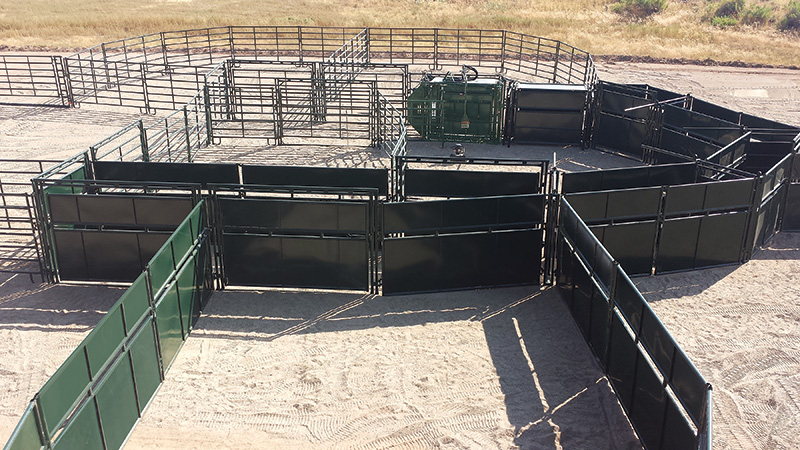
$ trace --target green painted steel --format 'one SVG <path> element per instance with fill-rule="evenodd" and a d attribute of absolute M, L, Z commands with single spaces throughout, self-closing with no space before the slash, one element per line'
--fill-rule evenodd
<path fill-rule="evenodd" d="M 133 338 L 129 346 L 129 350 L 136 382 L 136 389 L 138 396 L 139 409 L 143 411 L 157 390 L 161 383 L 156 337 L 152 317 L 148 317 L 140 330 Z"/>
<path fill-rule="evenodd" d="M 124 294 L 119 301 L 122 306 L 124 314 L 126 329 L 126 333 L 129 334 L 135 329 L 137 324 L 145 314 L 149 311 L 150 305 L 147 290 L 147 278 L 145 273 L 142 273 L 132 284 Z"/>
<path fill-rule="evenodd" d="M 114 363 L 100 385 L 95 395 L 101 419 L 103 436 L 108 450 L 115 450 L 120 448 L 131 431 L 139 418 L 139 414 L 131 364 L 126 351 Z"/>
<path fill-rule="evenodd" d="M 83 346 L 79 346 L 59 368 L 38 393 L 43 417 L 48 432 L 51 436 L 67 417 L 81 397 L 85 389 L 90 383 L 89 373 L 85 356 L 82 350 Z"/>
<path fill-rule="evenodd" d="M 37 427 L 32 402 L 28 407 L 20 420 L 9 441 L 5 448 L 7 450 L 22 450 L 39 449 L 43 448 Z"/>
<path fill-rule="evenodd" d="M 175 266 L 173 256 L 172 241 L 170 238 L 151 260 L 147 266 L 150 278 L 151 290 L 154 296 L 158 294 L 168 281 L 174 271 Z"/>
<path fill-rule="evenodd" d="M 408 120 L 423 139 L 436 141 L 465 142 L 482 142 L 500 144 L 502 136 L 503 118 L 505 106 L 505 80 L 501 78 L 481 78 L 464 82 L 454 78 L 448 74 L 444 77 L 436 78 L 432 80 L 423 80 L 408 97 Z"/>
<path fill-rule="evenodd" d="M 101 320 L 84 340 L 84 344 L 88 358 L 90 372 L 93 379 L 96 377 L 117 351 L 119 347 L 125 339 L 126 335 L 123 319 L 122 309 L 118 302 Z"/>
<path fill-rule="evenodd" d="M 163 366 L 166 371 L 170 366 L 182 344 L 183 340 L 183 335 L 176 284 L 173 284 L 166 288 L 163 295 L 156 305 L 155 308 L 160 347 Z"/>
<path fill-rule="evenodd" d="M 199 311 L 200 306 L 198 285 L 197 281 L 196 264 L 197 252 L 195 251 L 186 261 L 182 269 L 178 272 L 176 282 L 180 305 L 182 327 L 184 331 L 184 336 L 187 336 L 194 323 L 195 311 Z M 202 286 L 202 279 L 199 284 Z"/>
<path fill-rule="evenodd" d="M 78 410 L 64 430 L 57 438 L 53 446 L 53 450 L 100 450 L 104 449 L 103 445 L 102 434 L 98 420 L 97 409 L 93 399 L 88 399 Z"/>

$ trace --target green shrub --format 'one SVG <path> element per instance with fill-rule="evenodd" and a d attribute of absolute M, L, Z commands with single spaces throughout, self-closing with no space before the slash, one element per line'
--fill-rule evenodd
<path fill-rule="evenodd" d="M 734 18 L 739 16 L 740 13 L 744 10 L 745 4 L 745 0 L 724 0 L 718 3 L 715 11 L 713 15 L 715 18 L 732 17 Z"/>
<path fill-rule="evenodd" d="M 766 6 L 752 5 L 743 12 L 741 18 L 741 22 L 745 24 L 756 25 L 761 25 L 770 21 L 772 17 L 772 8 Z"/>
<path fill-rule="evenodd" d="M 613 11 L 619 14 L 631 17 L 642 19 L 664 10 L 667 6 L 667 0 L 618 0 L 612 7 Z"/>
<path fill-rule="evenodd" d="M 789 1 L 788 10 L 786 14 L 780 23 L 780 29 L 786 31 L 794 30 L 796 31 L 800 31 L 800 1 L 794 0 Z"/>
<path fill-rule="evenodd" d="M 738 19 L 734 17 L 726 16 L 722 17 L 713 17 L 711 20 L 712 25 L 718 27 L 723 28 L 738 25 Z"/>

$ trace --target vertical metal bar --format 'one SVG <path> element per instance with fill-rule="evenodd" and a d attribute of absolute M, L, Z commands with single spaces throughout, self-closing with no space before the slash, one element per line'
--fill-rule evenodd
<path fill-rule="evenodd" d="M 184 105 L 183 109 L 184 123 L 184 131 L 186 143 L 187 151 L 187 162 L 192 163 L 192 150 L 189 131 L 189 124 L 188 111 L 186 106 Z"/>
<path fill-rule="evenodd" d="M 148 162 L 150 160 L 149 156 L 148 141 L 142 119 L 139 119 L 138 123 L 137 123 L 139 131 L 142 159 L 144 162 Z"/>

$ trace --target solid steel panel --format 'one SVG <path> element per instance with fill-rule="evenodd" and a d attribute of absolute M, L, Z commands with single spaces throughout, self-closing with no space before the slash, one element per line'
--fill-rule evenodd
<path fill-rule="evenodd" d="M 146 233 L 138 233 L 137 235 L 139 244 L 140 260 L 145 265 L 150 261 L 151 261 L 156 254 L 165 244 L 171 235 L 169 232 L 150 232 Z"/>
<path fill-rule="evenodd" d="M 367 248 L 366 240 L 338 240 L 339 252 L 339 259 L 336 265 L 336 269 L 338 276 L 337 287 L 341 287 L 357 289 L 366 289 L 369 287 L 368 270 L 369 262 L 366 256 Z"/>
<path fill-rule="evenodd" d="M 535 127 L 523 127 L 515 124 L 513 131 L 513 142 L 518 144 L 533 143 L 568 144 L 573 144 L 580 143 L 583 137 L 583 131 L 582 126 L 576 128 L 566 129 Z M 581 115 L 581 121 L 584 119 Z"/>
<path fill-rule="evenodd" d="M 519 108 L 538 108 L 560 110 L 582 110 L 586 100 L 587 91 L 585 86 L 581 85 L 566 85 L 538 84 L 524 83 L 518 85 L 515 92 L 516 98 L 516 103 Z"/>
<path fill-rule="evenodd" d="M 697 426 L 700 424 L 706 408 L 705 399 L 707 388 L 706 382 L 703 378 L 692 365 L 684 353 L 678 352 L 675 357 L 673 363 L 672 377 L 670 382 L 676 395 L 686 409 L 687 412 Z"/>
<path fill-rule="evenodd" d="M 739 112 L 734 111 L 712 103 L 694 98 L 692 100 L 692 110 L 704 114 L 734 123 L 739 123 Z"/>
<path fill-rule="evenodd" d="M 572 309 L 572 302 L 574 283 L 574 275 L 573 271 L 575 263 L 575 256 L 569 250 L 569 248 L 563 236 L 559 234 L 558 239 L 558 256 L 556 272 L 557 284 L 561 292 L 563 299 L 568 303 L 568 308 Z"/>
<path fill-rule="evenodd" d="M 438 284 L 437 288 L 442 290 L 494 285 L 498 284 L 494 278 L 495 248 L 496 244 L 494 236 L 483 234 L 466 234 L 449 236 L 440 238 L 441 248 L 441 270 L 438 277 Z"/>
<path fill-rule="evenodd" d="M 56 261 L 58 266 L 59 276 L 62 280 L 84 280 L 88 279 L 88 275 L 82 237 L 83 233 L 81 231 L 67 230 L 54 230 L 53 234 L 55 242 Z"/>
<path fill-rule="evenodd" d="M 604 232 L 601 243 L 629 274 L 644 274 L 648 275 L 651 273 L 653 254 L 656 234 L 658 230 L 658 223 L 653 221 L 624 224 L 615 224 L 603 228 Z"/>
<path fill-rule="evenodd" d="M 671 371 L 673 354 L 677 346 L 666 328 L 659 320 L 652 309 L 646 308 L 643 311 L 641 327 L 639 331 L 640 341 L 647 350 L 653 360 L 663 374 L 669 374 Z"/>
<path fill-rule="evenodd" d="M 605 369 L 605 360 L 608 337 L 608 314 L 609 310 L 608 301 L 604 294 L 595 287 L 592 288 L 590 333 L 588 336 L 588 340 L 603 369 Z"/>
<path fill-rule="evenodd" d="M 742 179 L 738 180 L 715 182 L 705 184 L 706 188 L 704 207 L 706 209 L 741 208 L 750 206 L 755 183 L 755 179 Z"/>
<path fill-rule="evenodd" d="M 567 199 L 563 197 L 559 220 L 560 228 L 560 232 L 570 238 L 573 243 L 576 241 L 577 231 L 579 224 L 579 218 L 576 213 L 572 210 L 571 205 Z"/>
<path fill-rule="evenodd" d="M 634 396 L 632 410 L 629 415 L 631 422 L 635 425 L 637 433 L 646 449 L 659 449 L 663 431 L 663 421 L 667 396 L 656 374 L 645 358 L 640 357 L 637 362 Z"/>
<path fill-rule="evenodd" d="M 696 164 L 693 162 L 680 163 L 651 166 L 647 168 L 648 174 L 647 185 L 651 186 L 676 185 L 694 183 L 696 180 Z"/>
<path fill-rule="evenodd" d="M 382 205 L 384 221 L 384 233 L 412 232 L 416 230 L 421 230 L 436 229 L 440 228 L 442 223 L 441 212 L 441 202 L 437 201 L 386 203 Z"/>
<path fill-rule="evenodd" d="M 96 392 L 96 397 L 102 423 L 102 431 L 105 438 L 107 449 L 120 449 L 139 418 L 136 396 L 131 364 L 127 355 L 123 355 L 104 376 L 104 378 Z"/>
<path fill-rule="evenodd" d="M 574 280 L 575 286 L 573 297 L 572 312 L 573 318 L 588 342 L 590 335 L 593 283 L 590 275 L 582 265 L 578 264 L 575 267 L 575 276 Z"/>
<path fill-rule="evenodd" d="M 199 301 L 197 294 L 196 266 L 194 257 L 189 257 L 176 276 L 176 283 L 180 306 L 181 317 L 183 329 L 185 334 L 184 340 L 193 325 L 193 319 L 199 309 Z"/>
<path fill-rule="evenodd" d="M 16 429 L 16 433 L 10 439 L 4 448 L 6 450 L 24 450 L 39 449 L 43 448 L 35 418 L 33 413 L 33 409 L 29 407 L 22 416 Z"/>
<path fill-rule="evenodd" d="M 167 163 L 163 162 L 129 162 L 107 161 L 94 161 L 95 179 L 100 180 L 135 181 L 197 183 L 205 185 L 209 183 L 218 183 L 239 184 L 239 179 L 238 165 L 234 164 Z"/>
<path fill-rule="evenodd" d="M 593 140 L 595 145 L 621 150 L 627 147 L 629 130 L 632 122 L 628 119 L 620 118 L 601 113 L 594 128 Z"/>
<path fill-rule="evenodd" d="M 782 230 L 787 231 L 800 231 L 800 184 L 790 184 L 788 187 L 786 206 L 783 218 L 782 226 Z"/>
<path fill-rule="evenodd" d="M 685 128 L 691 126 L 693 115 L 691 111 L 671 105 L 662 105 L 664 116 L 663 118 L 664 124 L 668 124 L 680 128 Z"/>
<path fill-rule="evenodd" d="M 136 218 L 134 212 L 133 199 L 129 197 L 117 196 L 81 195 L 77 197 L 77 202 L 81 223 L 114 224 L 136 224 Z"/>
<path fill-rule="evenodd" d="M 47 197 L 47 204 L 49 207 L 51 219 L 53 223 L 79 223 L 80 219 L 76 200 L 79 196 L 75 195 L 55 194 L 49 194 Z"/>
<path fill-rule="evenodd" d="M 736 262 L 740 261 L 743 241 L 745 235 L 748 215 L 745 211 L 741 213 L 727 214 L 704 217 L 701 222 L 700 233 L 698 240 L 695 267 L 703 267 Z"/>
<path fill-rule="evenodd" d="M 611 291 L 614 279 L 616 275 L 613 256 L 603 251 L 603 246 L 598 246 L 596 252 L 594 265 L 593 267 L 596 277 L 600 282 L 606 288 L 607 292 Z"/>
<path fill-rule="evenodd" d="M 666 403 L 665 421 L 663 431 L 663 442 L 661 448 L 663 450 L 680 450 L 694 448 L 696 444 L 695 438 L 696 436 L 688 421 L 683 416 L 674 400 L 667 396 Z"/>
<path fill-rule="evenodd" d="M 539 111 L 519 110 L 515 115 L 515 137 L 517 129 L 532 128 L 536 129 L 541 128 L 548 129 L 548 128 L 580 132 L 583 126 L 583 111 L 574 112 L 556 111 Z"/>
<path fill-rule="evenodd" d="M 157 295 L 158 291 L 165 285 L 175 268 L 175 263 L 173 258 L 172 243 L 169 239 L 148 263 L 150 278 L 153 296 Z"/>
<path fill-rule="evenodd" d="M 440 254 L 440 239 L 436 237 L 419 237 L 412 238 L 388 239 L 384 241 L 383 258 L 383 292 L 387 294 L 436 290 L 438 285 L 438 277 L 442 269 Z"/>
<path fill-rule="evenodd" d="M 109 311 L 85 338 L 84 343 L 86 347 L 91 375 L 95 379 L 100 370 L 109 360 L 126 337 L 123 319 L 122 309 L 117 305 Z"/>
<path fill-rule="evenodd" d="M 589 171 L 565 173 L 562 178 L 562 191 L 564 194 L 594 191 L 602 190 L 603 171 Z"/>
<path fill-rule="evenodd" d="M 229 283 L 233 285 L 264 286 L 281 286 L 281 239 L 254 235 L 242 235 L 224 234 L 223 239 L 223 254 L 225 271 Z"/>
<path fill-rule="evenodd" d="M 533 230 L 531 231 L 521 231 L 494 233 L 497 250 L 497 258 L 493 263 L 495 270 L 494 278 L 497 285 L 518 284 L 539 284 L 541 269 L 543 241 L 543 230 Z"/>
<path fill-rule="evenodd" d="M 789 177 L 791 181 L 800 181 L 800 157 L 796 153 L 792 159 L 792 164 L 790 172 Z"/>
<path fill-rule="evenodd" d="M 643 152 L 641 145 L 646 141 L 649 128 L 646 124 L 635 122 L 631 122 L 628 134 L 628 140 L 627 147 L 622 149 L 626 153 L 640 157 L 642 156 Z"/>
<path fill-rule="evenodd" d="M 137 233 L 97 232 L 84 232 L 83 236 L 85 252 L 87 257 L 88 279 L 93 280 L 116 281 L 126 281 L 130 282 L 136 279 L 142 270 L 139 254 Z"/>
<path fill-rule="evenodd" d="M 222 214 L 222 225 L 226 227 L 253 227 L 276 228 L 280 228 L 280 203 L 274 200 L 231 198 L 220 197 L 218 201 Z"/>
<path fill-rule="evenodd" d="M 604 112 L 609 112 L 627 117 L 646 119 L 649 108 L 640 108 L 633 110 L 625 111 L 627 109 L 652 103 L 652 100 L 632 96 L 620 93 L 613 92 L 603 89 L 601 96 L 601 110 Z"/>
<path fill-rule="evenodd" d="M 621 403 L 630 416 L 631 410 L 631 403 L 634 385 L 634 375 L 637 357 L 639 351 L 634 341 L 630 336 L 622 324 L 621 320 L 617 314 L 612 314 L 612 318 L 610 340 L 608 348 L 608 359 L 607 374 Z"/>
<path fill-rule="evenodd" d="M 639 332 L 645 300 L 633 283 L 619 271 L 618 273 L 615 297 L 616 304 L 632 330 Z"/>
<path fill-rule="evenodd" d="M 97 416 L 97 409 L 93 401 L 87 401 L 79 408 L 70 422 L 64 430 L 57 438 L 53 447 L 54 450 L 100 450 L 104 449 L 100 428 Z"/>
<path fill-rule="evenodd" d="M 546 195 L 529 195 L 525 196 L 503 197 L 498 199 L 499 202 L 498 223 L 505 224 L 525 222 L 544 223 L 544 215 L 546 199 Z"/>
<path fill-rule="evenodd" d="M 565 196 L 581 219 L 588 222 L 605 219 L 606 215 L 609 193 L 605 192 L 591 192 L 589 193 L 571 194 Z"/>
<path fill-rule="evenodd" d="M 334 204 L 322 202 L 280 202 L 281 220 L 281 228 L 286 229 L 336 230 L 338 227 L 338 206 Z"/>
<path fill-rule="evenodd" d="M 498 223 L 499 208 L 499 201 L 495 198 L 489 199 L 473 199 L 463 200 L 441 201 L 441 217 L 443 227 L 448 228 L 466 228 L 470 227 L 477 228 L 494 225 Z"/>
<path fill-rule="evenodd" d="M 633 217 L 650 216 L 657 216 L 661 205 L 661 187 L 655 188 L 633 189 L 617 191 L 608 193 L 608 199 L 607 218 Z"/>
<path fill-rule="evenodd" d="M 407 169 L 405 173 L 405 196 L 461 197 L 474 197 L 540 193 L 540 173 L 492 172 L 417 169 Z"/>
<path fill-rule="evenodd" d="M 698 238 L 701 222 L 701 218 L 687 218 L 683 219 L 667 220 L 663 222 L 656 264 L 656 273 L 679 270 L 690 269 L 695 268 L 695 253 L 697 248 Z"/>
<path fill-rule="evenodd" d="M 264 166 L 242 165 L 242 176 L 244 184 L 251 184 L 281 186 L 298 186 L 374 188 L 382 195 L 388 194 L 389 173 L 387 169 L 359 168 L 298 167 L 282 166 Z"/>
<path fill-rule="evenodd" d="M 301 238 L 291 239 L 282 239 L 283 257 L 281 269 L 282 273 L 282 285 L 289 286 L 314 287 L 338 287 L 337 266 L 339 258 L 337 241 L 320 239 L 305 239 Z"/>
<path fill-rule="evenodd" d="M 669 186 L 666 196 L 664 212 L 666 215 L 672 214 L 699 211 L 703 209 L 706 189 L 707 185 L 705 184 L 692 184 L 673 186 Z"/>
<path fill-rule="evenodd" d="M 176 285 L 172 284 L 166 290 L 158 302 L 155 306 L 156 317 L 162 361 L 165 373 L 170 366 L 182 344 L 183 338 Z"/>
<path fill-rule="evenodd" d="M 589 228 L 579 223 L 574 240 L 575 248 L 581 255 L 585 261 L 588 267 L 593 267 L 595 264 L 595 259 L 599 242 L 590 229 Z"/>
<path fill-rule="evenodd" d="M 338 211 L 338 222 L 335 229 L 339 231 L 362 232 L 367 232 L 367 216 L 369 212 L 369 204 L 365 202 L 363 203 L 337 203 Z"/>
<path fill-rule="evenodd" d="M 170 237 L 172 244 L 175 266 L 177 269 L 177 266 L 185 255 L 191 251 L 193 247 L 196 234 L 192 232 L 190 221 L 184 221 L 172 234 Z"/>
<path fill-rule="evenodd" d="M 88 369 L 82 349 L 78 348 L 61 365 L 45 384 L 39 392 L 42 416 L 50 434 L 54 433 L 58 424 L 70 413 L 72 405 L 79 399 L 84 389 L 90 382 Z"/>
<path fill-rule="evenodd" d="M 143 225 L 152 225 L 175 226 L 180 224 L 192 210 L 193 206 L 191 198 L 151 197 L 145 198 L 136 197 L 133 199 L 136 215 L 136 223 Z"/>
<path fill-rule="evenodd" d="M 132 340 L 129 345 L 129 349 L 132 360 L 139 405 L 140 409 L 143 410 L 155 393 L 161 383 L 160 372 L 158 362 L 158 356 L 156 350 L 156 339 L 153 325 L 152 318 L 148 318 L 139 332 Z"/>

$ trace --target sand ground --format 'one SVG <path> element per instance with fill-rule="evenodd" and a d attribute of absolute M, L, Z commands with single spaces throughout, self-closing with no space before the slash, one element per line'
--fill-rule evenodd
<path fill-rule="evenodd" d="M 355 447 L 360 448 L 637 448 L 629 428 L 589 351 L 556 294 L 534 288 L 381 298 L 352 294 L 289 293 L 272 291 L 216 293 L 166 380 L 127 448 Z M 800 236 L 781 233 L 746 265 L 635 280 L 661 318 L 714 388 L 715 449 L 800 448 L 800 376 L 800 283 Z M 33 284 L 25 276 L 0 275 L 0 441 L 6 441 L 28 401 L 120 295 L 120 287 L 48 285 Z M 624 64 L 599 67 L 602 80 L 649 83 L 758 115 L 800 126 L 800 71 Z M 72 109 L 0 106 L 0 158 L 59 159 L 76 154 L 134 119 L 154 120 L 133 110 Z M 333 158 L 319 150 L 287 153 L 285 147 L 257 153 L 243 145 L 238 152 L 258 161 L 364 166 L 370 161 L 360 153 L 335 152 Z M 610 167 L 597 152 L 568 148 L 556 151 L 560 168 Z M 237 152 L 209 148 L 205 160 L 234 156 Z"/>

